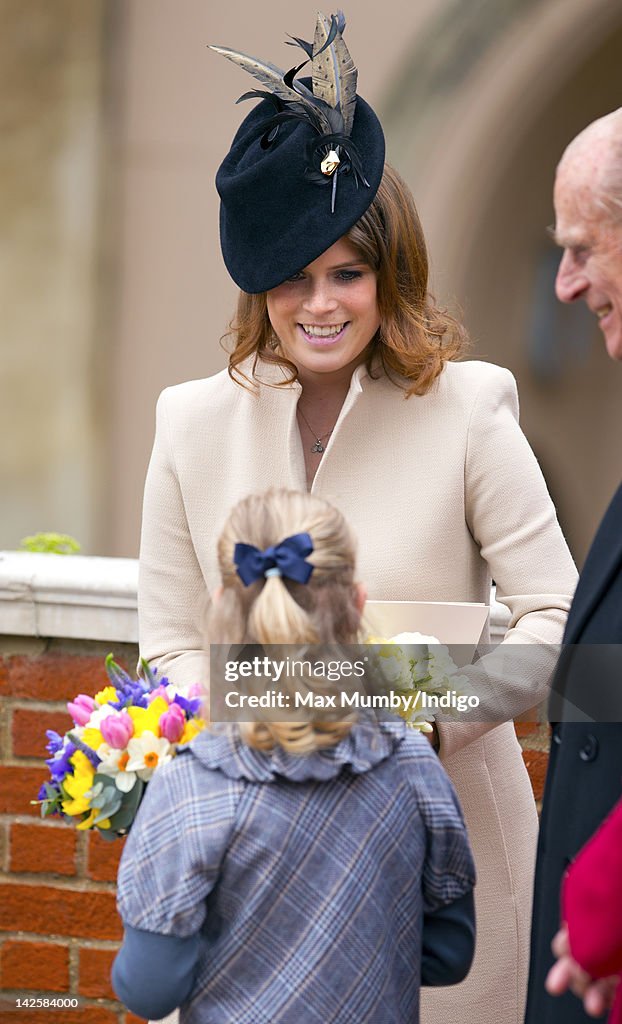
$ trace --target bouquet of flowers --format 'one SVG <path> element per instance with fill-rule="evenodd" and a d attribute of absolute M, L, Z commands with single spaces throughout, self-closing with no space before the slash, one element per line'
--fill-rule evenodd
<path fill-rule="evenodd" d="M 196 687 L 185 697 L 164 677 L 158 678 L 145 661 L 141 662 L 144 678 L 133 679 L 108 655 L 105 665 L 109 683 L 93 697 L 81 694 L 67 705 L 75 726 L 62 736 L 51 730 L 47 730 L 51 782 L 45 781 L 38 795 L 42 817 L 56 814 L 74 821 L 79 830 L 97 828 L 103 837 L 110 839 L 127 833 L 135 817 L 145 786 L 157 768 L 171 760 L 180 745 L 187 743 L 204 728 L 205 722 L 200 716 L 201 698 Z"/>
<path fill-rule="evenodd" d="M 383 682 L 396 698 L 392 705 L 409 726 L 425 733 L 432 733 L 435 719 L 434 709 L 440 709 L 444 712 L 455 713 L 456 709 L 464 710 L 471 690 L 467 678 L 461 675 L 447 648 L 434 637 L 415 632 L 404 632 L 389 638 L 373 636 L 366 641 L 374 647 L 374 656 Z"/>

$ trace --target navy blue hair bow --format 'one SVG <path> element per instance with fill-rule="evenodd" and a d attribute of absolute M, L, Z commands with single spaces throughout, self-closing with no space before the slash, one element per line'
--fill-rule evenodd
<path fill-rule="evenodd" d="M 281 575 L 300 583 L 307 583 L 313 571 L 313 566 L 304 559 L 315 550 L 310 536 L 307 532 L 289 536 L 278 544 L 261 551 L 255 546 L 243 543 L 236 543 L 234 550 L 234 560 L 238 574 L 245 586 L 265 576 L 272 575 Z"/>

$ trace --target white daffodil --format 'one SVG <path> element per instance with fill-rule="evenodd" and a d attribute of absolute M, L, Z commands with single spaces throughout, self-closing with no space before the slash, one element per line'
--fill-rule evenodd
<path fill-rule="evenodd" d="M 406 720 L 409 726 L 416 729 L 425 734 L 431 733 L 433 729 L 434 716 L 424 710 L 416 709 L 408 714 Z"/>
<path fill-rule="evenodd" d="M 89 728 L 100 730 L 102 720 L 112 715 L 118 715 L 119 712 L 109 704 L 106 704 L 101 707 L 95 709 L 91 715 L 87 727 Z"/>
<path fill-rule="evenodd" d="M 145 731 L 138 737 L 130 739 L 128 746 L 129 760 L 127 766 L 127 771 L 135 771 L 139 778 L 145 781 L 149 780 L 157 768 L 171 760 L 174 754 L 174 748 L 166 738 L 157 738 L 153 732 Z"/>
<path fill-rule="evenodd" d="M 101 760 L 96 771 L 114 778 L 117 789 L 124 793 L 130 792 L 134 786 L 138 776 L 136 772 L 128 769 L 129 751 L 112 748 L 106 742 L 98 748 L 97 753 Z"/>

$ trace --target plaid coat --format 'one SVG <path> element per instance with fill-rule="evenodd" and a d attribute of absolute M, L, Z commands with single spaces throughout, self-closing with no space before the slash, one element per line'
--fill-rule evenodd
<path fill-rule="evenodd" d="M 182 1024 L 362 1024 L 417 1024 L 423 917 L 469 893 L 474 883 L 474 868 L 462 816 L 451 784 L 427 741 L 397 721 L 378 723 L 360 721 L 336 747 L 305 757 L 294 757 L 278 749 L 268 754 L 249 749 L 233 735 L 204 732 L 152 779 L 126 845 L 119 873 L 118 903 L 125 925 L 160 936 L 200 936 L 195 987 L 179 1011 Z"/>

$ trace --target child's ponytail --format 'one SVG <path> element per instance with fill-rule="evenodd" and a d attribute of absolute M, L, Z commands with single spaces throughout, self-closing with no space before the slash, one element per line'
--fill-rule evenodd
<path fill-rule="evenodd" d="M 240 502 L 229 516 L 218 543 L 218 556 L 222 582 L 221 594 L 211 607 L 207 621 L 208 641 L 214 644 L 294 645 L 298 648 L 316 644 L 350 644 L 359 641 L 360 604 L 354 579 L 355 563 L 355 543 L 351 532 L 341 513 L 326 502 L 309 494 L 283 490 L 273 490 L 261 495 L 253 495 Z M 261 749 L 270 749 L 277 743 L 292 752 L 303 753 L 336 743 L 349 729 L 351 723 L 343 720 L 299 723 L 247 723 L 239 728 L 246 743 Z M 313 679 L 299 680 L 304 687 L 313 688 Z"/>
<path fill-rule="evenodd" d="M 248 629 L 253 638 L 260 644 L 312 644 L 320 642 L 320 637 L 309 613 L 295 601 L 288 589 L 283 577 L 275 574 L 265 579 L 257 597 L 251 606 L 248 618 Z"/>

